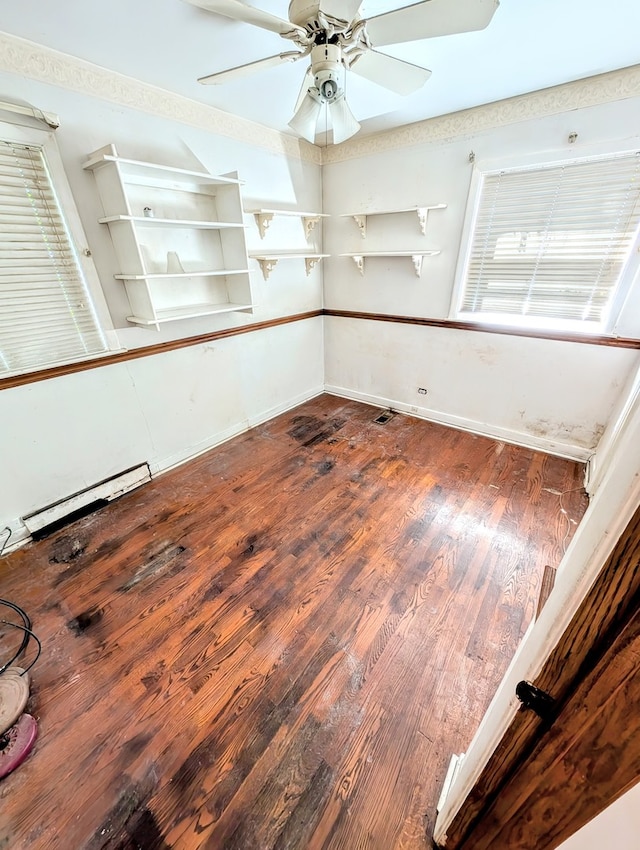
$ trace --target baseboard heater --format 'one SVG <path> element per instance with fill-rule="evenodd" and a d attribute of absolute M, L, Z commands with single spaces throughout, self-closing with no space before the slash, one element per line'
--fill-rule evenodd
<path fill-rule="evenodd" d="M 151 480 L 151 476 L 148 464 L 144 463 L 126 470 L 37 511 L 21 518 L 31 535 L 39 535 L 45 529 L 64 520 L 68 516 L 77 513 L 88 506 L 98 502 L 108 502 L 134 489 Z"/>

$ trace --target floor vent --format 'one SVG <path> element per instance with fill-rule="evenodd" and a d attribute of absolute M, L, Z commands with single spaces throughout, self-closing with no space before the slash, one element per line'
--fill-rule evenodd
<path fill-rule="evenodd" d="M 373 420 L 376 423 L 381 424 L 385 424 L 395 417 L 396 413 L 390 409 L 381 411 Z"/>
<path fill-rule="evenodd" d="M 90 513 L 123 494 L 151 480 L 149 468 L 146 463 L 127 470 L 22 518 L 24 524 L 34 538 L 39 539 L 72 521 Z"/>

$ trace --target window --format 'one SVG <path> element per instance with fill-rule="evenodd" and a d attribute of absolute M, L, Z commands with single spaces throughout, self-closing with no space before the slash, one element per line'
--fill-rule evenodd
<path fill-rule="evenodd" d="M 51 133 L 29 128 L 0 125 L 0 218 L 2 222 L 0 233 L 0 377 L 84 359 L 104 353 L 108 349 L 76 250 L 52 178 L 50 159 L 56 160 Z M 56 175 L 56 185 L 60 187 L 62 175 Z"/>
<path fill-rule="evenodd" d="M 606 332 L 633 273 L 632 250 L 637 243 L 640 220 L 640 156 L 637 152 L 534 167 L 487 172 L 480 176 L 480 189 L 472 223 L 471 243 L 463 263 L 456 315 L 463 320 L 547 329 L 574 330 L 591 333 Z"/>

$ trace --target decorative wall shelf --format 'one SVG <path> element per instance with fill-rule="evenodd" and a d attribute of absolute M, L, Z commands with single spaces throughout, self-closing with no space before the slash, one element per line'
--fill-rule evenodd
<path fill-rule="evenodd" d="M 109 227 L 114 247 L 122 272 L 114 276 L 124 282 L 132 311 L 127 321 L 137 325 L 159 328 L 161 323 L 234 311 L 251 312 L 253 303 L 239 180 L 236 173 L 220 176 L 123 158 L 118 155 L 115 146 L 108 145 L 90 156 L 83 167 L 94 173 L 105 215 L 98 220 Z"/>
<path fill-rule="evenodd" d="M 315 225 L 319 222 L 321 218 L 328 217 L 328 214 L 313 212 L 302 212 L 294 210 L 262 209 L 247 211 L 254 215 L 261 239 L 263 240 L 274 216 L 282 216 L 297 217 L 301 219 L 303 223 L 306 238 L 308 239 Z"/>
<path fill-rule="evenodd" d="M 349 217 L 354 219 L 360 231 L 362 238 L 366 238 L 367 222 L 367 218 L 371 216 L 392 215 L 407 213 L 413 213 L 417 214 L 420 231 L 425 236 L 426 230 L 428 215 L 431 210 L 445 209 L 447 205 L 443 203 L 442 204 L 418 206 L 414 207 L 359 213 L 342 214 L 342 217 Z"/>
<path fill-rule="evenodd" d="M 420 278 L 424 258 L 430 256 L 435 256 L 441 253 L 439 250 L 429 250 L 425 251 L 388 251 L 351 253 L 341 254 L 342 257 L 351 257 L 354 261 L 361 275 L 364 275 L 365 258 L 371 258 L 411 257 L 416 276 Z"/>
<path fill-rule="evenodd" d="M 116 215 L 104 217 L 99 219 L 99 223 L 104 223 L 108 224 L 120 221 L 128 221 L 136 223 L 140 226 L 147 227 L 165 227 L 220 230 L 227 228 L 239 228 L 244 229 L 244 224 L 195 220 L 167 219 L 143 216 Z"/>
<path fill-rule="evenodd" d="M 285 253 L 255 254 L 250 254 L 251 258 L 257 260 L 261 268 L 265 281 L 268 279 L 270 274 L 280 260 L 287 260 L 295 258 L 303 258 L 305 262 L 305 270 L 307 277 L 315 265 L 322 259 L 330 255 L 325 254 L 296 252 L 287 252 Z"/>

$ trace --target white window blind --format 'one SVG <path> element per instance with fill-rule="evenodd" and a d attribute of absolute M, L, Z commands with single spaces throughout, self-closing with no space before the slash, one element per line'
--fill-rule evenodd
<path fill-rule="evenodd" d="M 458 316 L 472 319 L 547 326 L 555 324 L 592 330 L 603 328 L 637 234 L 640 221 L 640 154 L 635 153 L 525 169 L 484 174 Z"/>
<path fill-rule="evenodd" d="M 0 140 L 0 375 L 19 373 L 86 358 L 106 351 L 107 347 L 57 199 L 42 147 Z"/>

